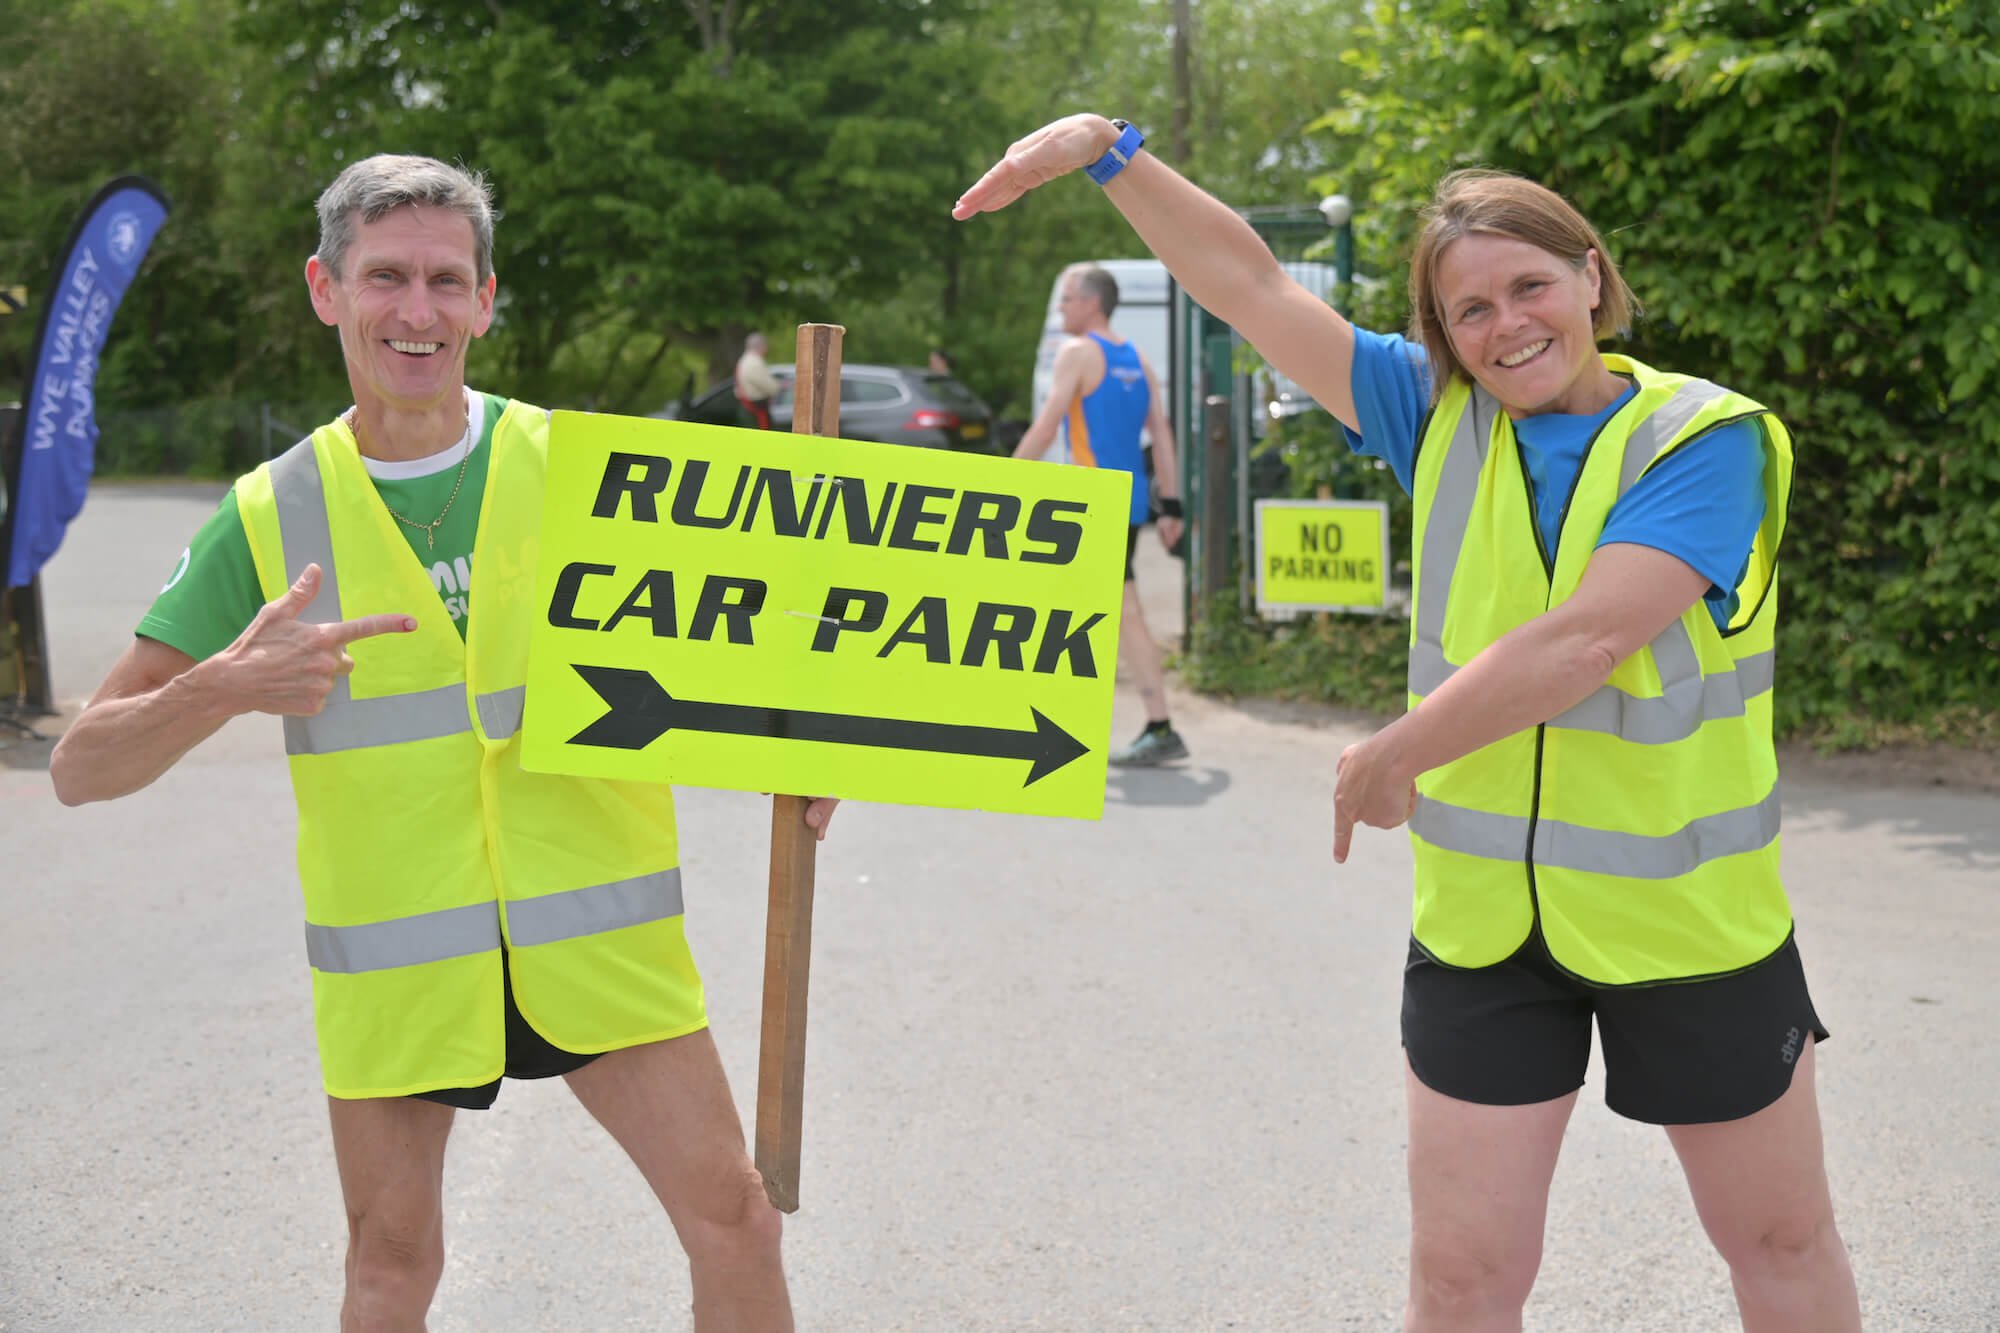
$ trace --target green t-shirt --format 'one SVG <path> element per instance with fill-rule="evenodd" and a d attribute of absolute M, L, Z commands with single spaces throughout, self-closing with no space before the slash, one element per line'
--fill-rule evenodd
<path fill-rule="evenodd" d="M 232 644 L 265 603 L 233 488 L 183 553 L 171 577 L 136 629 L 136 634 L 162 642 L 202 661 Z M 491 448 L 492 429 L 508 400 L 468 390 L 468 413 L 480 413 L 471 430 L 475 437 L 458 494 L 437 530 L 434 550 L 422 528 L 397 522 L 462 637 L 466 633 L 473 552 Z M 364 459 L 384 504 L 407 518 L 427 522 L 444 508 L 458 480 L 460 453 L 456 448 L 406 464 Z M 422 620 L 425 608 L 411 607 L 408 611 Z"/>

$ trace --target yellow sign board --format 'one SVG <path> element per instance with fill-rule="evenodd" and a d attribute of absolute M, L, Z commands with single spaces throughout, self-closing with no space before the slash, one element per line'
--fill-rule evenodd
<path fill-rule="evenodd" d="M 1385 611 L 1389 562 L 1387 505 L 1382 501 L 1269 499 L 1255 502 L 1256 572 L 1255 596 L 1259 614 L 1271 611 L 1342 611 L 1380 614 Z"/>
<path fill-rule="evenodd" d="M 26 308 L 28 297 L 27 288 L 23 285 L 0 285 L 0 315 L 8 315 L 20 312 Z"/>
<path fill-rule="evenodd" d="M 540 614 L 532 634 L 522 741 L 524 766 L 544 771 L 817 796 L 1091 818 L 1102 813 L 1131 474 L 899 446 L 646 419 L 560 412 L 553 414 L 537 583 Z"/>

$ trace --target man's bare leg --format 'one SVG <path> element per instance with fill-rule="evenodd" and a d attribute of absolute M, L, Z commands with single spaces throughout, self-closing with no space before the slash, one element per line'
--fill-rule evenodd
<path fill-rule="evenodd" d="M 1130 674 L 1139 691 L 1147 714 L 1147 727 L 1132 744 L 1112 751 L 1107 760 L 1117 767 L 1147 767 L 1187 758 L 1187 745 L 1170 726 L 1164 676 L 1163 655 L 1146 622 L 1135 582 L 1129 579 L 1125 582 L 1120 627 L 1120 663 Z"/>
<path fill-rule="evenodd" d="M 393 1333 L 424 1329 L 426 1313 L 439 1281 L 444 1263 L 441 1192 L 445 1147 L 455 1114 L 452 1107 L 413 1098 L 329 1099 L 333 1143 L 348 1221 L 346 1284 L 340 1323 L 342 1333 Z"/>
<path fill-rule="evenodd" d="M 626 1151 L 661 1201 L 688 1255 L 692 1277 L 694 1324 L 699 1333 L 790 1330 L 793 1325 L 780 1254 L 781 1216 L 768 1200 L 760 1175 L 747 1153 L 742 1129 L 712 1037 L 704 1030 L 686 1036 L 609 1053 L 565 1077 L 579 1100 Z"/>
<path fill-rule="evenodd" d="M 1121 661 L 1130 671 L 1141 696 L 1149 723 L 1166 722 L 1169 716 L 1164 680 L 1163 655 L 1146 622 L 1135 581 L 1128 579 L 1124 584 L 1120 629 Z"/>

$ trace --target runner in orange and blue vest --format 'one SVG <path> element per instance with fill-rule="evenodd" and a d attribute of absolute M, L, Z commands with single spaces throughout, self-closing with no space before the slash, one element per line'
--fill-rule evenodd
<path fill-rule="evenodd" d="M 1132 674 L 1147 714 L 1146 726 L 1132 743 L 1110 754 L 1111 765 L 1152 766 L 1186 758 L 1189 750 L 1170 722 L 1161 650 L 1150 632 L 1137 591 L 1133 561 L 1142 527 L 1151 516 L 1152 505 L 1141 436 L 1148 437 L 1162 510 L 1156 526 L 1162 545 L 1172 551 L 1184 530 L 1175 443 L 1154 370 L 1135 345 L 1115 334 L 1109 321 L 1118 304 L 1118 285 L 1108 272 L 1094 265 L 1077 265 L 1064 272 L 1058 302 L 1067 339 L 1056 354 L 1050 395 L 1014 450 L 1015 458 L 1042 458 L 1061 433 L 1070 463 L 1126 471 L 1132 478 L 1118 662 Z"/>
<path fill-rule="evenodd" d="M 253 711 L 281 715 L 299 815 L 299 857 L 315 1013 L 336 1161 L 350 1222 L 342 1327 L 420 1327 L 443 1268 L 442 1168 L 455 1109 L 491 1106 L 502 1079 L 559 1076 L 637 1164 L 671 1219 L 692 1268 L 696 1327 L 790 1327 L 777 1214 L 750 1159 L 708 1025 L 702 986 L 685 938 L 672 795 L 663 785 L 530 774 L 518 762 L 528 636 L 548 429 L 544 410 L 464 386 L 465 352 L 493 321 L 492 210 L 483 179 L 433 159 L 382 155 L 352 164 L 319 198 L 320 246 L 305 270 L 314 312 L 339 333 L 355 405 L 279 458 L 242 477 L 195 539 L 125 653 L 53 754 L 50 771 L 65 804 L 120 797 L 150 784 L 231 717 Z M 805 818 L 823 838 L 835 803 L 811 803 Z"/>
<path fill-rule="evenodd" d="M 1407 1329 L 1517 1328 L 1538 1268 L 1550 1181 L 1597 1027 L 1613 1111 L 1666 1127 L 1711 1240 L 1728 1264 L 1746 1329 L 1857 1330 L 1858 1296 L 1830 1204 L 1812 1073 L 1822 1028 L 1807 991 L 1778 866 L 1778 799 L 1771 722 L 1778 563 L 1793 468 L 1790 434 L 1763 406 L 1726 388 L 1597 350 L 1630 322 L 1634 302 L 1596 230 L 1559 195 L 1515 176 L 1468 170 L 1441 181 L 1411 261 L 1411 338 L 1361 331 L 1289 277 L 1245 220 L 1144 152 L 1135 127 L 1081 114 L 1023 138 L 955 206 L 964 220 L 1080 167 L 1094 178 L 1193 300 L 1234 327 L 1343 423 L 1353 448 L 1387 461 L 1414 501 L 1412 630 L 1407 714 L 1341 754 L 1334 783 L 1333 859 L 1347 861 L 1354 825 L 1410 825 L 1416 880 L 1403 1009 L 1413 1239 Z"/>

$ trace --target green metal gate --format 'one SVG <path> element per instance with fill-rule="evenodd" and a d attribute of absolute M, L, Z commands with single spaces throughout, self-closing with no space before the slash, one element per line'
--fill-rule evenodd
<path fill-rule="evenodd" d="M 1283 460 L 1254 452 L 1275 411 L 1322 408 L 1280 399 L 1272 391 L 1272 378 L 1233 329 L 1195 303 L 1176 285 L 1173 292 L 1170 377 L 1179 389 L 1172 415 L 1180 450 L 1185 510 L 1191 522 L 1183 620 L 1191 628 L 1215 594 L 1234 588 L 1238 607 L 1251 604 L 1249 578 L 1253 565 L 1251 517 L 1253 501 L 1284 493 L 1287 481 Z M 1351 232 L 1345 207 L 1297 205 L 1239 210 L 1282 264 L 1341 309 L 1347 307 L 1352 274 Z"/>

